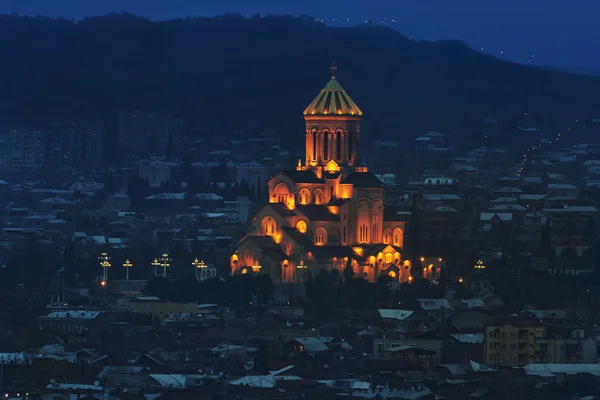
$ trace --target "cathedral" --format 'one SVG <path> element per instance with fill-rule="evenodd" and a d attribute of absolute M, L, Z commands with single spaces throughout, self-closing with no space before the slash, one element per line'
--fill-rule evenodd
<path fill-rule="evenodd" d="M 303 112 L 306 127 L 304 160 L 299 160 L 295 170 L 282 170 L 268 181 L 269 202 L 252 220 L 250 229 L 237 245 L 237 251 L 230 257 L 232 274 L 260 273 L 269 275 L 277 283 L 301 283 L 309 274 L 316 275 L 323 269 L 329 271 L 335 268 L 342 272 L 350 266 L 355 274 L 374 283 L 382 274 L 400 282 L 410 282 L 410 262 L 402 259 L 405 222 L 397 212 L 385 212 L 385 185 L 366 167 L 359 164 L 360 124 L 363 113 L 342 87 L 336 78 L 334 64 L 331 79 Z"/>

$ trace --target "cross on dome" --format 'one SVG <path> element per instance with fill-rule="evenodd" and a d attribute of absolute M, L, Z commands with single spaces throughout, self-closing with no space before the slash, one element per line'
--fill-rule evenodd
<path fill-rule="evenodd" d="M 333 62 L 330 68 L 332 71 L 332 79 L 335 79 L 335 71 L 337 68 L 336 64 L 337 63 Z"/>

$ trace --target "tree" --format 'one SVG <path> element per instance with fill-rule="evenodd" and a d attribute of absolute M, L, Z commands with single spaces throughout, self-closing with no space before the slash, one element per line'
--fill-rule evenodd
<path fill-rule="evenodd" d="M 254 362 L 254 369 L 262 374 L 268 374 L 270 365 L 270 356 L 268 350 L 265 345 L 265 344 L 262 340 L 258 345 L 255 355 Z"/>
<path fill-rule="evenodd" d="M 153 277 L 146 285 L 142 291 L 143 295 L 153 296 L 157 297 L 163 301 L 171 301 L 173 298 L 173 290 L 170 282 L 167 278 L 161 277 Z"/>
<path fill-rule="evenodd" d="M 597 237 L 597 231 L 596 222 L 594 218 L 588 216 L 586 226 L 585 226 L 582 238 L 583 241 L 589 244 L 595 244 L 598 238 Z"/>
<path fill-rule="evenodd" d="M 172 133 L 169 133 L 166 152 L 167 153 L 166 156 L 168 161 L 171 161 L 173 157 L 173 140 Z"/>
<path fill-rule="evenodd" d="M 264 274 L 259 274 L 261 275 L 252 276 L 253 285 L 252 286 L 252 292 L 256 297 L 258 302 L 257 307 L 261 307 L 266 304 L 271 297 L 275 290 L 275 286 L 273 282 L 269 276 Z"/>
<path fill-rule="evenodd" d="M 352 259 L 348 257 L 348 261 L 346 263 L 344 270 L 344 281 L 347 282 L 353 279 L 354 275 L 354 272 L 352 264 Z"/>
<path fill-rule="evenodd" d="M 335 292 L 335 287 L 332 282 L 330 275 L 325 270 L 321 270 L 319 274 L 315 277 L 309 276 L 306 285 L 306 294 L 313 307 L 322 312 L 331 309 L 333 305 L 336 293 Z"/>

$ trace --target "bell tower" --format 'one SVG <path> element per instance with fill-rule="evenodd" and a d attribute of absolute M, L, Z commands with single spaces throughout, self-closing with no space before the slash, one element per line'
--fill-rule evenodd
<path fill-rule="evenodd" d="M 306 154 L 304 168 L 300 166 L 299 169 L 312 169 L 320 176 L 322 171 L 330 161 L 334 161 L 344 170 L 351 169 L 356 166 L 358 159 L 358 148 L 360 133 L 360 121 L 362 117 L 362 112 L 349 96 L 336 79 L 335 72 L 337 68 L 334 62 L 331 67 L 332 73 L 331 79 L 327 84 L 303 112 L 306 125 Z"/>

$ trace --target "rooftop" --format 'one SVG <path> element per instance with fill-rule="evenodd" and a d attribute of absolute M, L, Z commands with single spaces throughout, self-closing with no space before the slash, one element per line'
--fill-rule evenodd
<path fill-rule="evenodd" d="M 63 318 L 84 319 L 94 319 L 102 312 L 98 311 L 91 311 L 87 310 L 79 311 L 67 310 L 69 311 L 56 311 L 51 313 L 46 316 L 46 318 Z"/>
<path fill-rule="evenodd" d="M 328 83 L 308 106 L 303 113 L 304 116 L 308 116 L 317 115 L 321 116 L 325 115 L 354 116 L 362 116 L 362 112 L 338 82 L 334 75 Z"/>

